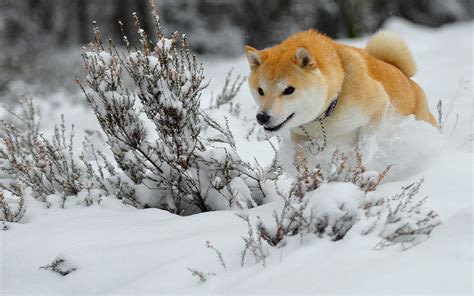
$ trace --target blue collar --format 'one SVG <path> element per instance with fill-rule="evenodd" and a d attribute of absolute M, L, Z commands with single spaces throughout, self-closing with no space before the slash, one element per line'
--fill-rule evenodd
<path fill-rule="evenodd" d="M 323 113 L 318 117 L 314 120 L 322 121 L 328 117 L 331 116 L 335 109 L 339 98 L 339 94 L 330 104 L 324 113 Z"/>

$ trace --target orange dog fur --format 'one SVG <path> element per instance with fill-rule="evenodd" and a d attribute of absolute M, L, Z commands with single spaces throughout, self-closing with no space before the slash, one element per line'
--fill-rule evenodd
<path fill-rule="evenodd" d="M 355 136 L 360 128 L 375 126 L 386 118 L 389 113 L 394 112 L 403 115 L 413 114 L 416 119 L 425 121 L 436 127 L 438 123 L 429 110 L 427 99 L 422 89 L 411 78 L 416 72 L 416 66 L 406 44 L 398 35 L 388 32 L 380 32 L 369 40 L 365 50 L 341 44 L 313 30 L 307 30 L 293 35 L 274 47 L 262 50 L 246 46 L 245 50 L 251 69 L 249 80 L 250 89 L 259 107 L 259 114 L 257 118 L 266 130 L 275 131 L 281 129 L 289 129 L 294 143 L 297 144 L 309 137 L 319 138 L 322 132 L 319 123 L 315 119 L 319 118 L 337 97 L 337 104 L 331 115 L 323 120 L 329 138 Z"/>

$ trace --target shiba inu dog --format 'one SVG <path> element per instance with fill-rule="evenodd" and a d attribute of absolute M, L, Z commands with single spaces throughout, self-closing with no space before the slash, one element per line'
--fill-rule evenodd
<path fill-rule="evenodd" d="M 293 35 L 274 47 L 258 50 L 250 46 L 245 47 L 251 73 L 248 80 L 251 92 L 259 107 L 256 119 L 267 131 L 289 130 L 295 148 L 304 141 L 313 138 L 327 137 L 328 141 L 340 137 L 356 139 L 358 131 L 362 128 L 372 127 L 380 123 L 391 113 L 406 115 L 413 114 L 417 120 L 423 120 L 437 127 L 436 118 L 430 113 L 426 96 L 422 88 L 410 79 L 416 72 L 416 65 L 404 40 L 395 33 L 387 32 L 380 32 L 371 38 L 364 49 L 357 48 L 341 44 L 313 30 L 307 30 Z"/>

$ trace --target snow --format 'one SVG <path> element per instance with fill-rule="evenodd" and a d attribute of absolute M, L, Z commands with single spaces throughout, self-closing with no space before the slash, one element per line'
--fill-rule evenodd
<path fill-rule="evenodd" d="M 27 212 L 22 223 L 8 224 L 9 230 L 0 232 L 1 266 L 0 289 L 3 294 L 97 294 L 101 295 L 195 293 L 283 294 L 298 293 L 313 294 L 334 293 L 367 294 L 472 293 L 472 152 L 472 45 L 472 23 L 453 24 L 435 30 L 413 25 L 398 19 L 391 19 L 384 28 L 400 33 L 407 41 L 418 64 L 418 73 L 414 78 L 425 90 L 429 98 L 431 110 L 435 113 L 438 100 L 442 99 L 446 110 L 451 110 L 441 136 L 432 128 L 411 118 L 399 119 L 363 138 L 361 149 L 370 170 L 377 170 L 393 162 L 394 168 L 375 194 L 388 197 L 398 192 L 400 188 L 424 177 L 421 196 L 429 196 L 426 206 L 440 213 L 441 225 L 434 229 L 429 239 L 405 251 L 399 245 L 377 250 L 373 250 L 381 238 L 375 234 L 363 236 L 356 232 L 367 225 L 362 224 L 351 230 L 344 239 L 336 242 L 310 234 L 303 237 L 295 236 L 288 240 L 285 247 L 270 250 L 264 266 L 248 257 L 241 268 L 242 236 L 247 235 L 247 224 L 235 214 L 240 211 L 220 211 L 182 217 L 157 209 L 136 209 L 110 197 L 101 197 L 101 202 L 87 206 L 70 197 L 61 208 L 62 199 L 48 195 L 50 206 L 26 196 Z M 273 151 L 259 129 L 252 130 L 256 108 L 245 83 L 235 100 L 241 105 L 238 117 L 221 110 L 211 110 L 212 117 L 217 119 L 227 117 L 235 139 L 238 153 L 246 160 L 253 161 L 254 157 L 264 166 L 273 160 Z M 65 113 L 66 123 L 75 125 L 76 137 L 75 150 L 80 151 L 85 129 L 97 129 L 97 122 L 88 108 L 64 99 L 58 94 L 50 94 L 57 110 L 45 103 L 43 107 L 43 126 L 46 139 L 52 134 L 54 125 L 59 122 L 61 113 Z M 348 202 L 350 207 L 356 207 L 364 198 L 361 192 L 350 184 L 327 184 L 318 190 L 319 199 L 314 202 L 328 211 L 338 212 L 337 204 Z M 211 92 L 219 93 L 227 72 L 232 66 L 235 73 L 248 74 L 247 60 L 242 57 L 237 59 L 204 60 L 205 73 L 212 81 L 202 98 L 204 109 Z M 280 198 L 273 193 L 264 205 L 247 211 L 252 222 L 258 216 L 266 223 L 271 224 L 273 210 L 280 212 L 282 205 Z M 56 257 L 77 268 L 65 277 L 39 267 L 51 264 Z M 187 268 L 206 273 L 214 273 L 202 284 Z M 221 265 L 214 251 L 205 247 L 208 240 L 222 254 L 227 271 Z M 363 47 L 368 38 L 343 41 Z M 289 180 L 280 180 L 278 188 L 287 189 Z M 248 188 L 237 179 L 233 185 L 237 188 Z M 100 143 L 99 137 L 93 141 Z"/>
<path fill-rule="evenodd" d="M 156 45 L 157 45 L 157 47 L 162 49 L 166 51 L 169 51 L 172 45 L 173 41 L 172 39 L 164 38 L 164 37 L 159 40 L 158 41 Z"/>

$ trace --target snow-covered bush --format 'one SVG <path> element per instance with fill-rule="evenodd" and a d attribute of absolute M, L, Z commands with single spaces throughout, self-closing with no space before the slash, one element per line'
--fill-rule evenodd
<path fill-rule="evenodd" d="M 132 49 L 127 36 L 123 36 L 126 49 L 121 51 L 111 41 L 105 46 L 102 40 L 100 30 L 95 27 L 95 41 L 82 52 L 86 71 L 86 84 L 81 87 L 101 126 L 106 135 L 117 164 L 141 191 L 141 201 L 143 205 L 162 208 L 174 213 L 184 214 L 236 207 L 245 208 L 255 206 L 262 202 L 263 193 L 261 189 L 262 171 L 258 166 L 243 161 L 236 152 L 234 139 L 228 125 L 222 125 L 200 110 L 200 98 L 202 90 L 207 86 L 201 65 L 189 51 L 186 36 L 175 33 L 169 38 L 164 37 L 158 16 L 155 11 L 154 18 L 156 34 L 154 42 L 141 27 L 139 18 L 134 15 L 140 45 Z"/>
<path fill-rule="evenodd" d="M 17 193 L 20 194 L 14 198 L 18 201 L 16 205 L 8 202 L 3 191 L 0 191 L 0 221 L 7 222 L 19 222 L 23 217 L 26 211 L 24 196 L 21 190 Z"/>
<path fill-rule="evenodd" d="M 329 166 L 330 168 L 325 179 L 329 182 L 349 182 L 356 185 L 365 192 L 374 191 L 380 183 L 386 176 L 393 165 L 387 165 L 382 172 L 368 171 L 364 164 L 361 151 L 358 145 L 354 150 L 354 167 L 352 168 L 349 164 L 346 154 L 337 149 L 333 153 Z M 308 174 L 306 167 L 303 171 L 303 176 L 305 180 L 312 179 Z M 318 187 L 314 187 L 312 190 L 316 189 Z M 301 179 L 301 172 L 299 177 Z"/>
<path fill-rule="evenodd" d="M 34 106 L 30 97 L 25 97 L 21 103 L 22 112 L 18 114 L 11 112 L 16 120 L 16 124 L 10 122 L 2 121 L 1 128 L 2 128 L 0 158 L 0 169 L 3 173 L 2 187 L 15 193 L 23 184 L 31 188 L 35 195 L 45 197 L 56 192 L 60 192 L 69 195 L 78 193 L 81 187 L 80 182 L 81 175 L 77 166 L 72 157 L 72 149 L 71 142 L 67 143 L 66 139 L 64 121 L 60 128 L 56 127 L 53 138 L 51 142 L 43 138 L 39 131 L 39 112 Z M 72 137 L 68 140 L 72 142 Z"/>
<path fill-rule="evenodd" d="M 438 214 L 432 210 L 425 210 L 423 206 L 428 197 L 419 197 L 419 191 L 424 179 L 420 180 L 403 187 L 400 193 L 395 194 L 392 197 L 379 199 L 375 201 L 370 201 L 364 205 L 367 217 L 377 217 L 377 221 L 382 221 L 382 227 L 379 235 L 383 238 L 375 247 L 375 249 L 381 249 L 384 247 L 400 243 L 403 249 L 409 248 L 425 240 L 429 235 L 433 229 L 441 223 Z"/>
<path fill-rule="evenodd" d="M 382 240 L 374 247 L 377 249 L 400 243 L 404 249 L 408 248 L 426 239 L 434 228 L 439 225 L 440 221 L 436 212 L 425 210 L 423 206 L 427 197 L 422 198 L 418 196 L 423 179 L 402 188 L 401 192 L 391 197 L 386 198 L 374 192 L 381 181 L 388 173 L 390 166 L 380 173 L 367 171 L 363 164 L 361 152 L 356 148 L 355 155 L 355 164 L 353 168 L 347 165 L 348 156 L 339 151 L 335 152 L 330 162 L 331 171 L 326 172 L 317 168 L 311 171 L 306 168 L 300 171 L 288 193 L 282 193 L 277 189 L 278 193 L 284 202 L 281 212 L 273 212 L 274 223 L 264 222 L 260 217 L 256 217 L 256 222 L 252 223 L 248 213 L 242 213 L 238 215 L 248 223 L 249 231 L 248 236 L 243 238 L 245 244 L 242 256 L 242 266 L 246 257 L 251 252 L 257 261 L 265 262 L 267 255 L 266 245 L 273 247 L 281 247 L 285 245 L 288 238 L 297 235 L 301 236 L 312 233 L 320 237 L 326 237 L 334 241 L 343 239 L 351 229 L 361 235 L 376 233 Z"/>
<path fill-rule="evenodd" d="M 10 110 L 13 119 L 8 122 L 4 120 L 0 122 L 1 135 L 0 140 L 0 172 L 1 176 L 0 187 L 19 197 L 23 196 L 22 188 L 27 187 L 31 189 L 33 195 L 43 201 L 47 202 L 46 198 L 50 195 L 57 195 L 62 197 L 63 201 L 69 196 L 79 196 L 86 204 L 90 204 L 101 195 L 114 195 L 131 203 L 135 202 L 134 190 L 128 186 L 116 172 L 112 165 L 101 152 L 85 142 L 84 150 L 80 156 L 73 151 L 74 132 L 73 128 L 68 134 L 63 117 L 60 126 L 56 126 L 51 140 L 47 140 L 39 133 L 40 119 L 39 111 L 34 105 L 31 97 L 27 96 L 20 101 L 21 111 L 16 113 Z"/>

